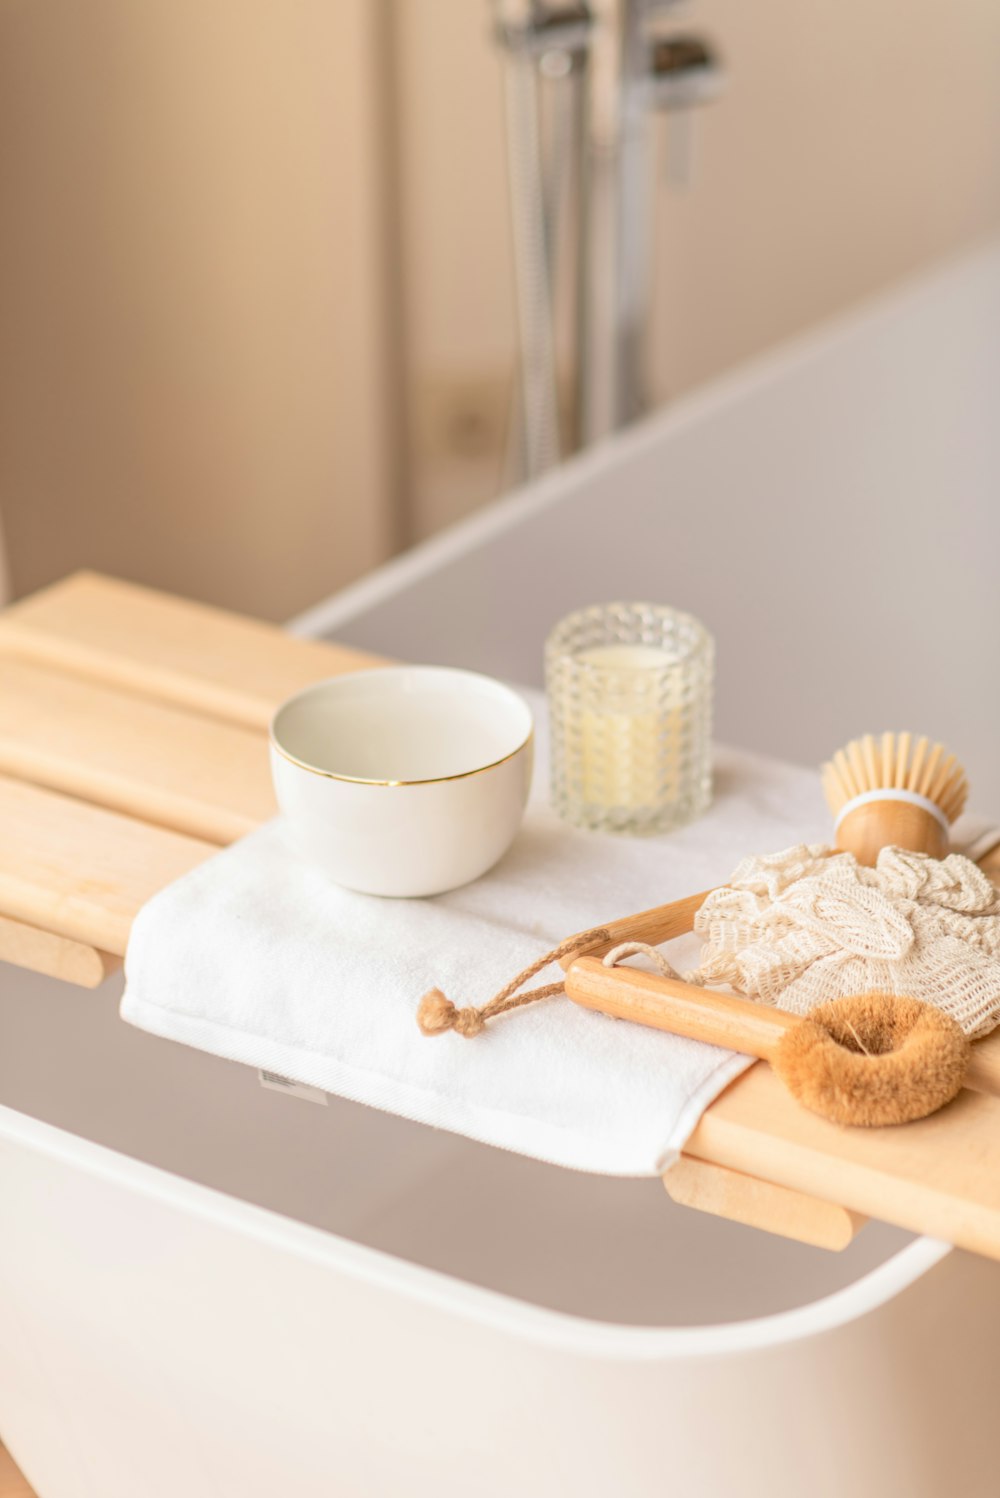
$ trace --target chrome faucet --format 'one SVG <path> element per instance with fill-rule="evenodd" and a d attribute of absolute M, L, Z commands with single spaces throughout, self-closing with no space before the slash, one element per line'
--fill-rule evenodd
<path fill-rule="evenodd" d="M 564 271 L 553 251 L 561 226 L 555 222 L 553 176 L 568 169 L 568 162 L 543 158 L 538 79 L 560 79 L 564 88 L 578 91 L 582 105 L 574 110 L 575 241 L 576 313 L 573 332 L 575 440 L 592 442 L 639 416 L 646 409 L 645 344 L 652 294 L 651 113 L 663 109 L 672 115 L 675 139 L 684 137 L 691 110 L 717 96 L 723 75 L 713 48 L 704 37 L 664 29 L 665 22 L 680 0 L 494 0 L 495 34 L 519 87 L 508 87 L 508 130 L 515 269 L 519 308 L 524 473 L 529 477 L 550 465 L 560 453 L 552 322 L 555 286 Z"/>

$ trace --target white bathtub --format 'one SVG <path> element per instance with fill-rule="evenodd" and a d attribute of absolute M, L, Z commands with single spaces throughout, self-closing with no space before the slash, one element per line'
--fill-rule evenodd
<path fill-rule="evenodd" d="M 1000 1267 L 872 1223 L 841 1256 L 803 1247 L 674 1207 L 657 1181 L 608 1180 L 565 1172 L 332 1099 L 326 1107 L 263 1090 L 252 1071 L 137 1033 L 116 1020 L 117 984 L 89 995 L 5 968 L 0 979 L 0 1433 L 44 1498 L 563 1498 L 722 1498 L 994 1498 L 993 1423 L 1000 1358 Z M 530 676 L 547 620 L 577 602 L 639 591 L 696 607 L 721 636 L 723 733 L 754 746 L 812 754 L 806 741 L 841 729 L 836 717 L 886 703 L 885 718 L 846 727 L 902 726 L 931 674 L 933 722 L 986 766 L 997 715 L 955 688 L 941 643 L 966 638 L 963 669 L 981 671 L 996 638 L 994 501 L 1000 464 L 992 401 L 999 374 L 1000 255 L 985 253 L 619 442 L 317 612 L 311 622 L 380 648 Z M 964 582 L 942 565 L 932 525 L 906 541 L 907 575 L 891 565 L 906 507 L 926 520 L 946 475 L 959 512 Z M 804 605 L 828 598 L 831 567 L 848 586 L 837 632 L 803 628 Z M 906 621 L 906 649 L 884 653 L 886 598 Z M 945 606 L 928 624 L 911 599 L 924 581 L 916 556 Z M 775 588 L 784 579 L 801 623 L 774 622 Z M 882 621 L 865 660 L 858 660 L 866 608 Z M 889 697 L 872 698 L 872 658 L 889 666 Z M 824 518 L 831 503 L 856 535 L 846 547 Z M 802 526 L 820 536 L 804 572 Z M 962 717 L 956 732 L 943 723 L 940 697 Z M 992 358 L 990 401 L 979 388 Z"/>

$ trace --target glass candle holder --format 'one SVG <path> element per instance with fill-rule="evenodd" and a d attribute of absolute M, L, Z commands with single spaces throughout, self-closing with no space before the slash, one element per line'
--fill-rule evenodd
<path fill-rule="evenodd" d="M 711 740 L 715 645 L 709 632 L 691 615 L 653 604 L 614 603 L 583 609 L 560 621 L 546 644 L 546 678 L 551 730 L 551 800 L 558 814 L 574 825 L 589 829 L 641 835 L 663 832 L 682 825 L 708 809 L 712 797 Z"/>

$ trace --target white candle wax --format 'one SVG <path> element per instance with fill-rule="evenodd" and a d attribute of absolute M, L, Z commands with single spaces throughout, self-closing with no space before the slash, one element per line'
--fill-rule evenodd
<path fill-rule="evenodd" d="M 674 658 L 659 647 L 641 644 L 611 644 L 591 648 L 576 655 L 576 662 L 615 671 L 662 670 L 674 664 Z"/>
<path fill-rule="evenodd" d="M 679 744 L 682 716 L 663 675 L 677 664 L 675 657 L 658 647 L 640 644 L 610 644 L 591 648 L 575 656 L 578 664 L 594 668 L 592 684 L 584 687 L 577 742 L 583 799 L 588 805 L 609 808 L 656 808 L 676 795 Z"/>

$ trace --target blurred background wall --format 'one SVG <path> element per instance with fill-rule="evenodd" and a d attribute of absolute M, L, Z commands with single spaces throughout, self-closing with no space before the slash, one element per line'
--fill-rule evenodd
<path fill-rule="evenodd" d="M 515 344 L 505 177 L 501 79 L 483 0 L 0 0 L 0 501 L 13 589 L 22 593 L 82 564 L 278 619 L 299 610 L 409 542 L 494 497 L 500 485 Z M 696 177 L 689 191 L 657 190 L 655 314 L 650 343 L 650 389 L 661 402 L 943 256 L 1000 230 L 1000 9 L 995 0 L 702 0 L 677 15 L 715 38 L 729 69 L 726 95 L 698 117 Z"/>
<path fill-rule="evenodd" d="M 383 263 L 390 250 L 383 226 L 379 8 L 368 0 L 0 0 L 0 499 L 14 590 L 23 592 L 82 564 L 271 617 L 282 617 L 374 564 L 394 543 L 386 371 L 389 349 Z"/>

